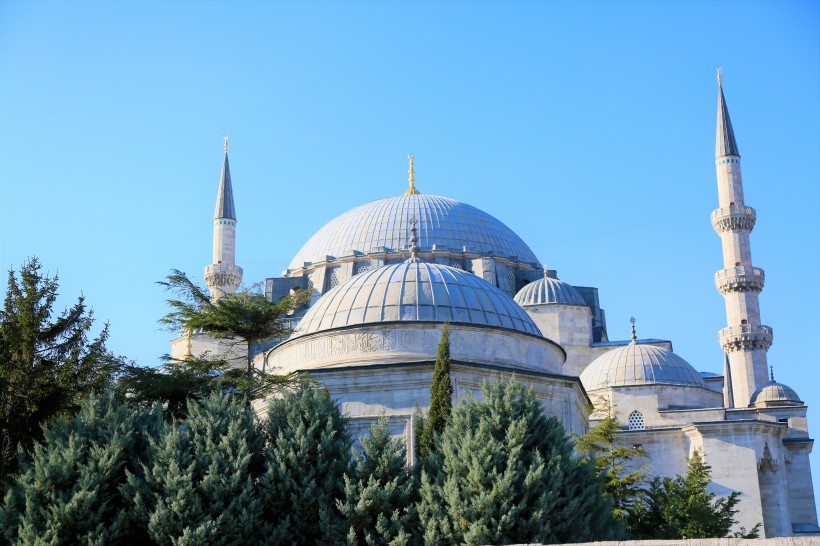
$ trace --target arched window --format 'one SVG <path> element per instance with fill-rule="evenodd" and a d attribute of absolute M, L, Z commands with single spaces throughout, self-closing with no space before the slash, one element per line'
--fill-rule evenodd
<path fill-rule="evenodd" d="M 744 319 L 741 320 L 741 325 L 745 325 L 748 324 L 748 320 Z"/>
<path fill-rule="evenodd" d="M 508 282 L 510 289 L 510 290 L 514 295 L 516 292 L 516 276 L 514 271 L 510 270 L 509 269 L 507 273 L 508 277 Z"/>
<path fill-rule="evenodd" d="M 339 278 L 338 271 L 335 269 L 331 271 L 329 281 L 330 288 L 333 288 L 339 284 Z"/>
<path fill-rule="evenodd" d="M 639 411 L 634 411 L 629 415 L 628 422 L 628 426 L 629 430 L 642 430 L 646 429 L 643 415 Z"/>

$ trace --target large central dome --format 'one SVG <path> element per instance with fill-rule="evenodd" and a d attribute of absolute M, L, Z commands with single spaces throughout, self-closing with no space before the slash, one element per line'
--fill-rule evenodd
<path fill-rule="evenodd" d="M 308 264 L 324 262 L 330 257 L 335 258 L 361 253 L 400 251 L 408 247 L 412 218 L 416 219 L 419 252 L 444 251 L 501 257 L 517 262 L 523 262 L 539 267 L 538 261 L 531 249 L 508 227 L 492 216 L 474 207 L 452 199 L 429 195 L 403 195 L 370 202 L 357 207 L 333 219 L 308 240 L 292 260 L 289 269 L 296 270 Z"/>

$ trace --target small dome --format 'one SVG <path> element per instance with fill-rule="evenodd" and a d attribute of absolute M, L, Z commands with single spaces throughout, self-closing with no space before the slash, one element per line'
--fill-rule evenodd
<path fill-rule="evenodd" d="M 569 284 L 552 277 L 544 277 L 528 284 L 521 289 L 515 296 L 514 300 L 521 306 L 550 304 L 586 305 L 584 299 L 574 287 Z"/>
<path fill-rule="evenodd" d="M 508 296 L 476 275 L 448 266 L 422 262 L 406 262 L 378 268 L 356 275 L 327 292 L 308 310 L 293 333 L 292 338 L 328 329 L 392 321 L 422 321 L 464 323 L 504 328 L 541 336 L 539 329 L 525 311 Z"/>
<path fill-rule="evenodd" d="M 586 390 L 590 391 L 615 386 L 647 385 L 656 384 L 689 386 L 707 388 L 703 379 L 689 363 L 674 353 L 654 345 L 639 344 L 633 340 L 629 345 L 611 350 L 597 358 L 581 373 L 580 378 Z"/>
<path fill-rule="evenodd" d="M 786 385 L 776 382 L 772 379 L 770 382 L 755 391 L 752 396 L 750 402 L 750 406 L 760 407 L 773 406 L 804 405 L 793 389 Z"/>
<path fill-rule="evenodd" d="M 467 252 L 490 256 L 498 256 L 517 262 L 538 264 L 538 260 L 526 243 L 507 226 L 492 216 L 470 205 L 448 198 L 422 194 L 391 197 L 367 203 L 354 208 L 330 221 L 308 240 L 292 260 L 289 269 L 294 270 L 304 267 L 306 263 L 319 263 L 327 260 L 327 256 L 340 257 L 359 252 L 367 254 L 387 251 L 399 251 L 406 248 L 410 230 L 409 218 L 415 218 L 418 222 L 418 246 L 420 252 L 425 253 L 435 250 L 447 250 L 458 253 Z"/>

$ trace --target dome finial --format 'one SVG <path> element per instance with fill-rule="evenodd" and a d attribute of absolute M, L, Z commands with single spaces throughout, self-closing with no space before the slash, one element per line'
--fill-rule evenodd
<path fill-rule="evenodd" d="M 635 325 L 636 320 L 634 317 L 630 317 L 631 329 L 631 338 L 632 342 L 636 342 L 637 340 Z"/>
<path fill-rule="evenodd" d="M 770 365 L 770 382 L 775 383 L 775 381 L 773 373 L 773 365 Z"/>
<path fill-rule="evenodd" d="M 546 265 L 545 265 L 543 269 L 543 275 L 545 279 L 548 278 L 548 269 Z"/>
<path fill-rule="evenodd" d="M 192 357 L 192 332 L 189 327 L 187 334 L 186 352 L 183 356 L 183 359 L 186 360 Z"/>
<path fill-rule="evenodd" d="M 417 254 L 419 249 L 416 245 L 417 241 L 416 232 L 416 227 L 417 221 L 415 217 L 414 217 L 409 220 L 411 226 L 410 249 L 410 258 L 405 263 L 415 263 L 419 261 Z"/>
<path fill-rule="evenodd" d="M 409 162 L 409 170 L 408 172 L 409 176 L 408 183 L 409 181 L 409 186 L 404 195 L 420 195 L 420 192 L 415 188 L 414 169 L 414 164 L 415 154 L 411 153 L 407 155 Z"/>

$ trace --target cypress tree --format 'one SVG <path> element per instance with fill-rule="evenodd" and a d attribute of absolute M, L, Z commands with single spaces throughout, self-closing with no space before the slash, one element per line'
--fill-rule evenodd
<path fill-rule="evenodd" d="M 252 466 L 262 447 L 263 437 L 255 427 L 253 410 L 248 404 L 228 393 L 215 392 L 199 401 L 189 402 L 189 412 L 185 421 L 175 420 L 162 426 L 160 437 L 150 443 L 150 461 L 142 467 L 142 475 L 130 475 L 125 491 L 129 496 L 133 517 L 146 531 L 151 540 L 158 544 L 192 544 L 237 545 L 258 543 L 265 527 L 258 524 L 262 519 L 262 505 L 256 493 Z"/>
<path fill-rule="evenodd" d="M 434 438 L 443 431 L 450 417 L 452 410 L 452 401 L 453 389 L 450 377 L 451 360 L 450 356 L 449 325 L 445 322 L 438 346 L 430 393 L 430 406 L 426 419 L 422 420 L 423 428 L 417 446 L 418 455 L 420 460 L 424 460 L 434 448 Z"/>
<path fill-rule="evenodd" d="M 425 544 L 488 544 L 576 542 L 617 538 L 621 529 L 611 518 L 611 506 L 592 467 L 575 458 L 572 444 L 558 420 L 545 416 L 532 390 L 526 391 L 514 381 L 484 385 L 482 402 L 468 398 L 454 408 L 450 422 L 435 444 L 436 452 L 432 454 L 422 475 L 419 509 Z"/>
<path fill-rule="evenodd" d="M 267 431 L 266 470 L 260 481 L 265 516 L 271 527 L 269 543 L 318 544 L 338 544 L 343 542 L 347 531 L 345 520 L 337 509 L 336 500 L 344 497 L 344 475 L 349 471 L 352 443 L 346 428 L 347 420 L 342 416 L 337 403 L 332 400 L 327 390 L 304 385 L 295 392 L 285 394 L 271 403 L 268 415 Z"/>
<path fill-rule="evenodd" d="M 23 544 L 130 544 L 138 538 L 126 509 L 126 502 L 118 489 L 126 482 L 127 471 L 134 469 L 145 456 L 146 434 L 151 431 L 150 421 L 161 422 L 160 413 L 136 415 L 129 411 L 117 395 L 109 394 L 96 399 L 86 401 L 73 419 L 56 421 L 44 431 L 44 443 L 36 445 L 31 463 L 25 464 L 15 483 L 9 488 L 0 516 L 6 540 Z"/>
<path fill-rule="evenodd" d="M 371 427 L 369 436 L 361 436 L 361 449 L 354 453 L 354 465 L 344 479 L 344 500 L 337 500 L 337 505 L 348 526 L 347 542 L 349 546 L 360 545 L 374 546 L 379 545 L 401 546 L 409 544 L 411 531 L 417 528 L 417 516 L 414 504 L 416 492 L 414 474 L 406 465 L 404 443 L 390 436 L 387 417 L 382 417 Z"/>

